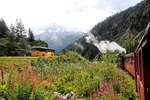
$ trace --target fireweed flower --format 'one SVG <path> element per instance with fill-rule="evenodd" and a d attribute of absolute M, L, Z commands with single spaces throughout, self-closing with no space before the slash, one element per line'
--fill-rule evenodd
<path fill-rule="evenodd" d="M 38 74 L 39 77 L 42 75 Z"/>
<path fill-rule="evenodd" d="M 100 82 L 102 79 L 102 77 L 99 77 Z"/>
<path fill-rule="evenodd" d="M 106 91 L 104 91 L 104 94 L 107 95 L 109 93 Z"/>

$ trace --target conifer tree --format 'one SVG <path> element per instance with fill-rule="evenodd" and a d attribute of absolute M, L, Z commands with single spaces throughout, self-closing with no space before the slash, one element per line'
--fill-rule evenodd
<path fill-rule="evenodd" d="M 28 31 L 29 39 L 28 37 L 29 41 L 29 42 L 33 42 L 35 39 L 34 40 L 34 35 L 31 29 L 29 27 L 29 33 Z"/>
<path fill-rule="evenodd" d="M 5 37 L 7 37 L 8 36 L 8 32 L 9 30 L 4 20 L 2 19 L 0 19 L 0 38 Z"/>
<path fill-rule="evenodd" d="M 21 20 L 22 19 L 18 19 L 17 18 L 16 23 L 15 31 L 17 35 L 17 38 L 25 38 L 26 36 L 26 30 Z"/>

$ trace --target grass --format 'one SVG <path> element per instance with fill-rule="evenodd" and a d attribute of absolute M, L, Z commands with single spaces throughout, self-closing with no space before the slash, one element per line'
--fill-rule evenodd
<path fill-rule="evenodd" d="M 32 66 L 28 64 L 28 67 L 22 67 L 22 71 L 18 71 L 18 68 L 15 66 L 9 66 L 8 70 L 1 68 L 0 73 L 4 72 L 4 76 L 3 81 L 1 77 L 0 79 L 0 83 L 4 83 L 5 84 L 0 84 L 0 95 L 1 93 L 4 95 L 1 95 L 9 100 L 55 100 L 56 98 L 54 97 L 54 92 L 58 92 L 62 95 L 64 95 L 72 91 L 76 94 L 77 98 L 87 98 L 90 100 L 96 99 L 99 100 L 136 100 L 135 85 L 134 81 L 129 75 L 118 68 L 116 63 L 111 63 L 112 61 L 109 59 L 107 62 L 108 55 L 101 55 L 104 60 L 103 62 L 99 61 L 97 61 L 91 62 L 85 59 L 76 53 L 72 52 L 68 52 L 67 54 L 59 56 L 49 57 L 38 57 L 37 59 L 33 59 L 33 61 Z M 59 100 L 60 96 L 60 94 L 57 98 Z"/>
<path fill-rule="evenodd" d="M 37 59 L 37 57 L 14 57 L 8 56 L 10 57 L 0 57 L 0 65 L 3 65 L 8 67 L 9 66 L 12 64 L 14 64 L 16 66 L 20 68 L 23 67 L 30 65 L 29 64 L 33 59 Z"/>

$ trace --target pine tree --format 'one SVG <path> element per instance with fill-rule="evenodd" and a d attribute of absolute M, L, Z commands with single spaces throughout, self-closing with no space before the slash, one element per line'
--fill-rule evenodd
<path fill-rule="evenodd" d="M 29 27 L 29 33 L 28 31 L 29 39 L 28 37 L 29 41 L 29 42 L 33 42 L 35 39 L 34 40 L 34 35 L 31 29 Z"/>
<path fill-rule="evenodd" d="M 0 19 L 0 38 L 5 37 L 9 36 L 8 35 L 9 30 L 4 20 L 2 19 Z"/>
<path fill-rule="evenodd" d="M 9 28 L 10 32 L 9 30 L 9 37 L 10 41 L 14 41 L 15 43 L 16 39 L 16 34 L 15 27 L 12 23 L 11 26 Z"/>
<path fill-rule="evenodd" d="M 22 19 L 17 19 L 16 22 L 15 33 L 16 31 L 17 38 L 25 38 L 26 36 L 26 30 L 21 20 Z"/>

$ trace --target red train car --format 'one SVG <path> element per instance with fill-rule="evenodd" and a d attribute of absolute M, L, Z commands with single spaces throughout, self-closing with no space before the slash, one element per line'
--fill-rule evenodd
<path fill-rule="evenodd" d="M 131 53 L 124 56 L 123 58 L 124 58 L 122 62 L 124 62 L 124 64 L 123 64 L 125 68 L 129 73 L 135 77 L 136 86 L 136 90 L 139 97 L 139 100 L 150 100 L 150 23 L 149 23 L 145 31 L 145 33 L 140 42 L 137 48 L 136 49 L 135 53 Z"/>
<path fill-rule="evenodd" d="M 145 33 L 140 43 L 135 52 L 135 73 L 136 89 L 140 100 L 150 100 L 150 23 L 149 23 L 145 31 Z"/>
<path fill-rule="evenodd" d="M 124 66 L 127 71 L 133 76 L 135 76 L 135 68 L 133 67 L 135 67 L 134 63 L 135 63 L 134 57 L 134 53 L 131 53 L 124 56 Z"/>

